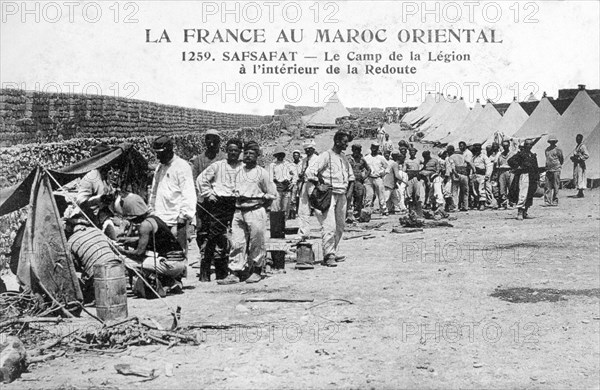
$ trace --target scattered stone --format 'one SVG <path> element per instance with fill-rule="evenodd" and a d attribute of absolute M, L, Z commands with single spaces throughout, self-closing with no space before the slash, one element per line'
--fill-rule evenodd
<path fill-rule="evenodd" d="M 22 342 L 18 337 L 12 336 L 8 336 L 5 340 L 0 343 L 0 380 L 4 383 L 10 383 L 20 377 L 21 373 L 26 370 L 26 360 L 27 354 Z"/>

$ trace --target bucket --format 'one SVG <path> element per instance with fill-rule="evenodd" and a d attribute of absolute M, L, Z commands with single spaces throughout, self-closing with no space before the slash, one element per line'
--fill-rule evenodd
<path fill-rule="evenodd" d="M 297 245 L 297 263 L 304 263 L 313 264 L 315 258 L 311 243 L 305 242 L 299 242 Z"/>
<path fill-rule="evenodd" d="M 107 264 L 94 265 L 94 286 L 97 316 L 104 321 L 127 318 L 128 314 L 127 305 L 127 282 L 124 265 L 120 262 L 110 262 Z"/>
<path fill-rule="evenodd" d="M 285 238 L 285 211 L 277 211 L 275 212 L 270 212 L 270 238 Z"/>
<path fill-rule="evenodd" d="M 280 270 L 285 268 L 285 259 L 286 251 L 280 250 L 273 250 L 272 252 L 271 250 L 272 268 L 274 269 L 278 269 Z"/>

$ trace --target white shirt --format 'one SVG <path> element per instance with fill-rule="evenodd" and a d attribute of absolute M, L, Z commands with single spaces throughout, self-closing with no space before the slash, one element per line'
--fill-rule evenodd
<path fill-rule="evenodd" d="M 465 150 L 462 154 L 465 160 L 465 161 L 470 162 L 472 161 L 473 156 L 472 152 L 468 149 L 465 149 Z"/>
<path fill-rule="evenodd" d="M 274 181 L 282 182 L 286 180 L 293 182 L 297 179 L 296 174 L 297 170 L 296 165 L 288 161 L 276 161 L 271 163 L 269 167 L 269 171 L 271 180 Z"/>
<path fill-rule="evenodd" d="M 370 176 L 371 178 L 378 177 L 382 177 L 385 175 L 387 167 L 388 167 L 388 163 L 384 156 L 380 155 L 373 156 L 372 154 L 367 154 L 364 158 L 368 165 L 371 171 Z"/>
<path fill-rule="evenodd" d="M 166 164 L 160 164 L 156 169 L 153 180 L 149 203 L 153 210 L 155 215 L 162 219 L 166 224 L 172 226 L 176 224 L 178 216 L 189 220 L 193 220 L 195 216 L 196 196 L 192 174 L 192 170 L 189 164 L 178 156 L 174 156 L 172 160 Z"/>
<path fill-rule="evenodd" d="M 235 188 L 235 178 L 237 173 L 242 167 L 242 163 L 239 161 L 233 165 L 231 165 L 225 160 L 220 160 L 209 165 L 198 177 L 196 181 L 196 184 L 198 191 L 203 198 L 213 195 L 227 197 L 231 197 L 235 196 L 234 192 Z"/>
<path fill-rule="evenodd" d="M 324 183 L 332 185 L 333 193 L 338 194 L 345 194 L 350 182 L 355 180 L 353 170 L 345 155 L 336 153 L 332 150 L 328 150 L 317 157 L 313 164 L 312 161 L 306 172 L 307 180 L 318 180 L 319 173 L 323 179 Z"/>

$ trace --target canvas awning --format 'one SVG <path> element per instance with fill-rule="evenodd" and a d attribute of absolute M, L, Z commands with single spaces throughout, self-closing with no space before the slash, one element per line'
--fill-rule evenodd
<path fill-rule="evenodd" d="M 143 196 L 147 190 L 147 180 L 146 173 L 148 168 L 148 164 L 142 155 L 130 144 L 124 143 L 91 157 L 59 170 L 47 170 L 60 185 L 64 185 L 75 179 L 84 175 L 90 171 L 99 168 L 108 164 L 119 164 L 123 169 L 123 189 Z M 29 196 L 35 179 L 36 170 L 33 170 L 21 183 L 5 189 L 0 190 L 0 216 L 16 211 L 28 205 L 30 200 Z M 51 184 L 54 189 L 58 188 L 53 181 Z"/>

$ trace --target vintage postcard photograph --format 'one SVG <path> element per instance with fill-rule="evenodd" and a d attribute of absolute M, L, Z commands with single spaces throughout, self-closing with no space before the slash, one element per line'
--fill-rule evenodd
<path fill-rule="evenodd" d="M 600 389 L 600 2 L 595 0 L 534 1 L 246 0 L 0 0 L 0 383 L 7 389 Z"/>

